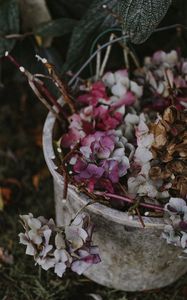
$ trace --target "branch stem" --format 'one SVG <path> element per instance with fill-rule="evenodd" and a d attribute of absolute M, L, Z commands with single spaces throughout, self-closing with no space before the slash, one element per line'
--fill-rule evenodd
<path fill-rule="evenodd" d="M 37 78 L 22 66 L 16 61 L 14 57 L 13 57 L 7 52 L 6 51 L 5 55 L 20 71 L 20 72 L 24 74 L 27 79 L 30 86 L 33 91 L 37 97 L 44 105 L 48 110 L 52 112 L 59 121 L 62 122 L 62 120 L 60 116 L 55 110 L 48 102 L 43 96 L 44 94 L 48 100 L 58 109 L 58 111 L 62 113 L 62 108 L 57 101 L 50 92 L 41 80 Z"/>
<path fill-rule="evenodd" d="M 123 196 L 110 193 L 107 193 L 97 192 L 97 195 L 104 196 L 110 198 L 117 199 L 115 200 L 125 201 L 123 202 L 134 204 L 135 202 L 134 200 L 127 197 L 125 197 Z M 140 206 L 154 210 L 160 211 L 164 212 L 165 211 L 164 207 L 157 205 L 149 203 L 145 203 L 144 201 L 144 203 L 140 202 L 139 205 Z"/>

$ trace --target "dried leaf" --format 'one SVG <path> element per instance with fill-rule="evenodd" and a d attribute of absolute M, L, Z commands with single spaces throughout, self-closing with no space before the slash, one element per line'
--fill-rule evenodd
<path fill-rule="evenodd" d="M 97 300 L 102 300 L 103 299 L 100 295 L 92 293 L 88 294 L 88 297 L 89 295 L 92 299 Z"/>
<path fill-rule="evenodd" d="M 152 166 L 150 170 L 149 174 L 152 180 L 164 179 L 164 184 L 171 183 L 170 194 L 176 197 L 183 197 L 185 200 L 187 193 L 187 150 L 186 119 L 186 115 L 185 111 L 177 110 L 175 106 L 170 106 L 164 111 L 163 116 L 159 121 L 151 125 L 151 129 L 154 135 L 155 141 L 152 148 L 152 151 L 155 161 L 152 162 Z M 174 134 L 176 130 L 177 134 Z"/>
<path fill-rule="evenodd" d="M 34 139 L 36 145 L 40 147 L 42 147 L 42 126 L 39 126 L 29 131 Z"/>
<path fill-rule="evenodd" d="M 4 204 L 9 204 L 11 201 L 12 194 L 12 190 L 10 188 L 6 188 L 0 187 L 0 193 L 2 197 Z"/>
<path fill-rule="evenodd" d="M 5 263 L 3 264 L 8 264 L 12 265 L 13 263 L 13 255 L 9 254 L 8 251 L 1 247 L 0 248 L 0 262 Z"/>
<path fill-rule="evenodd" d="M 41 180 L 44 180 L 50 176 L 48 175 L 50 175 L 48 170 L 47 167 L 45 167 L 42 169 L 36 174 L 32 177 L 32 181 L 33 185 L 34 186 L 37 191 L 39 187 L 39 185 Z"/>
<path fill-rule="evenodd" d="M 1 192 L 1 188 L 0 190 L 0 211 L 3 211 L 4 207 L 4 202 L 3 197 Z"/>

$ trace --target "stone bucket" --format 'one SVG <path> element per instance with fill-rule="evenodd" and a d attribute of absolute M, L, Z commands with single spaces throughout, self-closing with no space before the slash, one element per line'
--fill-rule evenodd
<path fill-rule="evenodd" d="M 156 218 L 142 217 L 146 227 L 142 229 L 142 226 L 137 218 L 130 219 L 127 213 L 113 209 L 99 203 L 88 206 L 86 209 L 95 225 L 95 229 L 93 237 L 94 244 L 99 246 L 102 263 L 92 266 L 83 274 L 88 278 L 102 285 L 119 290 L 130 291 L 140 291 L 160 288 L 169 285 L 175 281 L 187 271 L 187 265 L 186 261 L 180 258 L 181 253 L 181 249 L 172 245 L 169 245 L 160 237 L 164 227 L 164 221 L 160 218 Z M 68 224 L 74 215 L 84 206 L 88 203 L 89 198 L 83 194 L 78 193 L 73 186 L 70 186 L 68 192 L 68 199 L 64 204 L 63 197 L 63 177 L 56 172 L 56 166 L 54 162 L 53 138 L 55 121 L 55 117 L 50 112 L 46 120 L 43 133 L 43 147 L 45 159 L 54 181 L 54 194 L 56 210 L 56 221 L 58 225 Z"/>

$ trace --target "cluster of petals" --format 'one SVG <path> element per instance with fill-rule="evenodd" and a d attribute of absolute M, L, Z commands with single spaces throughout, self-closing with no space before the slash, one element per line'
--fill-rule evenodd
<path fill-rule="evenodd" d="M 154 137 L 152 133 L 149 132 L 149 129 L 146 123 L 146 119 L 144 114 L 142 113 L 139 117 L 139 123 L 136 129 L 137 147 L 134 156 L 134 167 L 136 171 L 135 173 L 137 173 L 133 176 L 129 177 L 128 182 L 128 190 L 131 195 L 135 197 L 136 195 L 143 196 L 147 196 L 151 198 L 154 198 L 158 196 L 158 186 L 154 183 L 152 181 L 149 177 L 150 163 L 151 159 L 153 158 L 151 150 L 151 147 L 154 141 Z M 140 171 L 138 173 L 137 170 L 138 170 Z"/>
<path fill-rule="evenodd" d="M 113 184 L 117 183 L 120 177 L 124 176 L 130 166 L 129 160 L 125 153 L 125 147 L 129 147 L 127 141 L 123 136 L 122 138 L 120 131 L 110 130 L 112 131 L 97 131 L 93 134 L 88 135 L 81 140 L 80 153 L 73 157 L 70 162 L 73 170 L 75 180 L 79 182 L 83 182 L 87 183 L 88 189 L 92 192 L 96 186 L 112 192 L 113 190 Z"/>
<path fill-rule="evenodd" d="M 184 253 L 187 253 L 187 205 L 185 200 L 180 198 L 170 198 L 169 202 L 165 205 L 166 216 L 165 219 L 167 221 L 167 225 L 165 227 L 164 232 L 162 235 L 163 238 L 166 239 L 167 243 L 182 247 Z"/>
<path fill-rule="evenodd" d="M 187 62 L 182 58 L 179 55 L 175 50 L 170 51 L 172 52 L 167 53 L 163 51 L 158 51 L 154 53 L 152 57 L 146 57 L 144 64 L 143 73 L 145 77 L 146 82 L 149 86 L 152 94 L 153 94 L 155 99 L 153 104 L 153 108 L 162 109 L 169 105 L 171 101 L 169 97 L 171 88 L 175 91 L 175 97 L 179 108 L 187 108 L 187 98 L 183 94 L 183 90 L 187 89 L 187 81 L 186 83 L 187 75 Z"/>
<path fill-rule="evenodd" d="M 60 278 L 64 274 L 67 268 L 69 268 L 80 275 L 89 267 L 93 264 L 99 263 L 100 259 L 97 246 L 92 246 L 92 238 L 93 226 L 90 222 L 89 216 L 85 214 L 79 214 L 70 225 L 60 228 L 57 227 L 52 219 L 48 220 L 43 217 L 35 218 L 30 212 L 29 215 L 22 215 L 20 216 L 22 224 L 25 230 L 25 233 L 19 233 L 20 243 L 26 246 L 26 254 L 33 256 L 36 264 L 40 265 L 42 269 L 47 270 L 54 267 L 54 271 Z"/>
<path fill-rule="evenodd" d="M 83 93 L 76 98 L 78 102 L 83 105 L 79 112 L 72 115 L 69 119 L 70 123 L 68 132 L 62 136 L 62 143 L 63 147 L 71 147 L 79 140 L 85 136 L 96 131 L 106 131 L 115 129 L 123 122 L 123 118 L 125 114 L 126 107 L 135 105 L 137 101 L 143 94 L 143 88 L 134 81 L 130 80 L 128 76 L 128 72 L 125 70 L 119 70 L 114 73 L 110 72 L 106 73 L 101 80 L 90 84 L 89 87 L 85 86 L 81 86 Z"/>

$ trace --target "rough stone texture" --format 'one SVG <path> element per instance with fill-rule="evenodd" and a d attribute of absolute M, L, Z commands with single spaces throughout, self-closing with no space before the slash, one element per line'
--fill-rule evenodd
<path fill-rule="evenodd" d="M 89 205 L 86 209 L 95 225 L 95 230 L 93 238 L 95 243 L 99 246 L 102 262 L 88 269 L 85 273 L 87 277 L 100 284 L 120 290 L 131 291 L 139 291 L 159 288 L 168 285 L 176 280 L 187 271 L 187 264 L 186 260 L 180 259 L 181 251 L 180 249 L 171 245 L 167 245 L 166 241 L 160 238 L 164 224 L 162 219 L 151 218 L 143 217 L 146 227 L 143 229 L 137 218 L 131 220 L 126 213 L 115 210 L 100 204 Z M 56 167 L 51 159 L 54 155 L 52 144 L 52 131 L 54 124 L 54 117 L 49 113 L 44 129 L 44 135 L 43 139 L 44 145 L 44 153 L 46 161 L 54 179 L 54 185 L 56 209 L 56 218 L 58 225 L 67 224 L 77 211 L 85 205 L 89 200 L 85 195 L 77 193 L 74 187 L 69 188 L 67 203 L 63 203 L 62 194 L 63 196 L 63 179 L 55 170 Z"/>

